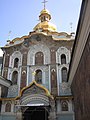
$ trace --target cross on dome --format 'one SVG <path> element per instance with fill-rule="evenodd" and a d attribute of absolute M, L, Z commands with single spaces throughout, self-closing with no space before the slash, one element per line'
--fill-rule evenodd
<path fill-rule="evenodd" d="M 49 2 L 45 0 L 42 2 L 44 5 L 44 10 L 46 7 L 46 2 Z"/>
<path fill-rule="evenodd" d="M 46 2 L 49 2 L 45 0 L 43 0 L 42 4 L 43 3 L 44 4 L 44 8 L 40 13 L 39 17 L 40 23 L 39 23 L 34 27 L 34 31 L 39 31 L 40 33 L 40 31 L 48 33 L 46 32 L 56 32 L 56 30 L 57 30 L 55 25 L 51 23 L 50 24 L 51 15 L 47 9 L 46 8 Z"/>

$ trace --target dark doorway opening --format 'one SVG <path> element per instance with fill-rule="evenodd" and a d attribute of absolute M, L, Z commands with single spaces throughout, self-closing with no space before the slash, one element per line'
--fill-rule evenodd
<path fill-rule="evenodd" d="M 34 107 L 30 106 L 23 114 L 23 120 L 48 120 L 48 111 L 46 107 Z"/>

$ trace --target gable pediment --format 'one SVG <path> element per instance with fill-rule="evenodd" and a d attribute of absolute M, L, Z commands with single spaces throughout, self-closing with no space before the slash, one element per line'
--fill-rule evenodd
<path fill-rule="evenodd" d="M 46 91 L 40 88 L 34 84 L 28 88 L 27 89 L 23 91 L 23 96 L 26 95 L 27 95 L 30 94 L 28 95 L 35 94 L 47 94 L 44 92 Z"/>
<path fill-rule="evenodd" d="M 50 93 L 46 88 L 41 85 L 36 83 L 36 81 L 34 81 L 27 87 L 22 89 L 21 92 L 20 98 L 21 104 L 22 105 L 26 105 L 31 104 L 29 105 L 34 104 L 38 104 L 49 105 L 49 98 L 53 99 L 52 95 L 50 95 Z"/>
<path fill-rule="evenodd" d="M 26 96 L 33 95 L 37 95 L 35 94 L 39 95 L 42 95 L 53 98 L 49 91 L 43 86 L 39 84 L 35 81 L 33 81 L 30 85 L 24 88 L 20 91 L 20 96 L 17 98 L 22 98 Z"/>

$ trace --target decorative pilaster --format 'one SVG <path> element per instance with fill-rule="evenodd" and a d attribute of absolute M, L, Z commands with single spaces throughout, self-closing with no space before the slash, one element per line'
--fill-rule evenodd
<path fill-rule="evenodd" d="M 22 120 L 22 112 L 17 112 L 16 120 Z"/>
<path fill-rule="evenodd" d="M 20 101 L 18 100 L 17 99 L 15 108 L 16 116 L 16 120 L 22 120 L 22 113 L 20 105 Z"/>
<path fill-rule="evenodd" d="M 48 116 L 49 120 L 56 120 L 56 113 L 55 104 L 55 100 L 51 100 L 50 103 L 51 107 L 49 117 Z"/>

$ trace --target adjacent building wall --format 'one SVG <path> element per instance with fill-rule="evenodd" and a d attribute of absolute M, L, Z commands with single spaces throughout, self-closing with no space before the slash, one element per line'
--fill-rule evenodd
<path fill-rule="evenodd" d="M 87 43 L 83 52 L 83 55 L 82 56 L 76 72 L 72 83 L 72 89 L 74 97 L 74 104 L 75 112 L 76 120 L 89 120 L 90 118 L 90 35 L 89 35 Z"/>
<path fill-rule="evenodd" d="M 74 46 L 72 56 L 70 57 L 72 57 L 70 65 L 69 74 L 69 80 L 68 78 L 70 85 L 71 83 L 71 88 L 73 93 L 74 99 L 74 106 L 75 116 L 75 120 L 90 120 L 90 0 L 83 0 L 81 10 L 80 17 L 77 30 Z"/>
<path fill-rule="evenodd" d="M 0 74 L 1 76 L 2 65 L 3 57 L 0 57 Z"/>

